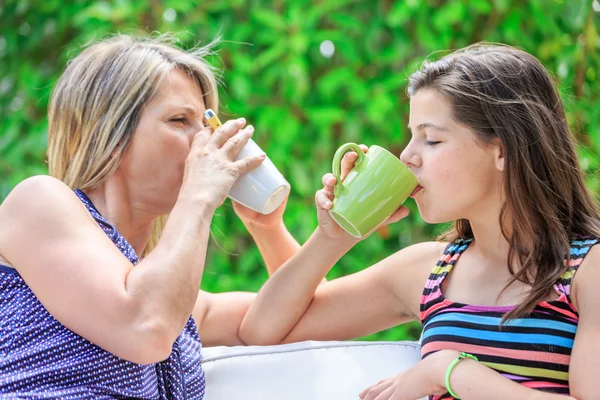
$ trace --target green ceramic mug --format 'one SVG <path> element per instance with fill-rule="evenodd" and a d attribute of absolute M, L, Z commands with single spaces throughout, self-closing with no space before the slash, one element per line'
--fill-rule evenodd
<path fill-rule="evenodd" d="M 368 235 L 395 212 L 411 194 L 418 185 L 417 179 L 406 165 L 397 157 L 380 146 L 371 146 L 365 155 L 356 143 L 348 143 L 343 145 L 336 151 L 332 165 L 333 173 L 337 180 L 334 190 L 335 199 L 329 212 L 331 216 L 343 229 L 356 238 L 362 238 Z M 358 156 L 354 167 L 342 183 L 340 178 L 342 156 L 351 151 L 357 152 Z"/>

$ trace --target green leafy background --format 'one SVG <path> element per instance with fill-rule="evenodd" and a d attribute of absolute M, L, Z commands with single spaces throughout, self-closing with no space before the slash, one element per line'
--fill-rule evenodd
<path fill-rule="evenodd" d="M 407 77 L 425 57 L 437 57 L 441 52 L 484 40 L 516 45 L 536 55 L 556 77 L 568 111 L 568 118 L 579 144 L 580 163 L 588 175 L 588 186 L 598 194 L 600 185 L 596 175 L 600 151 L 600 39 L 599 32 L 600 3 L 596 0 L 319 0 L 268 1 L 258 0 L 117 0 L 113 1 L 7 0 L 0 2 L 0 202 L 19 181 L 31 175 L 46 173 L 45 152 L 47 141 L 47 103 L 52 88 L 69 58 L 77 54 L 83 45 L 113 33 L 174 32 L 182 47 L 205 43 L 220 35 L 219 54 L 210 61 L 224 70 L 221 90 L 221 119 L 243 116 L 258 129 L 254 137 L 292 184 L 292 191 L 284 223 L 301 243 L 307 239 L 316 225 L 313 196 L 320 187 L 320 177 L 330 170 L 333 153 L 340 144 L 350 141 L 381 145 L 399 154 L 409 137 L 407 130 L 408 101 L 405 92 Z M 213 223 L 214 238 L 202 287 L 209 291 L 258 290 L 267 277 L 258 251 L 229 204 L 223 205 Z M 348 253 L 330 273 L 329 279 L 361 270 L 409 244 L 433 237 L 440 227 L 426 225 L 414 211 L 411 217 L 370 237 Z M 417 338 L 421 326 L 415 322 L 374 335 L 365 339 L 392 340 Z M 332 41 L 336 51 L 329 58 L 320 51 L 324 41 Z"/>

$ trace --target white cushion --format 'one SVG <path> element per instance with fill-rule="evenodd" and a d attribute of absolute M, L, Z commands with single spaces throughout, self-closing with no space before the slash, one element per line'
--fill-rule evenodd
<path fill-rule="evenodd" d="M 367 387 L 381 380 L 395 375 L 415 365 L 420 359 L 420 348 L 417 342 L 322 342 L 308 341 L 304 342 L 273 346 L 247 346 L 205 348 L 203 366 L 206 373 L 207 386 L 205 400 L 307 400 L 358 399 L 358 394 Z"/>

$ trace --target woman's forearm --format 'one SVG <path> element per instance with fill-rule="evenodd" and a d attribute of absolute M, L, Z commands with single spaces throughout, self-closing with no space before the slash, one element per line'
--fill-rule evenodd
<path fill-rule="evenodd" d="M 168 219 L 159 242 L 153 251 L 135 267 L 130 271 L 126 279 L 125 288 L 132 305 L 138 311 L 133 314 L 139 321 L 132 321 L 134 328 L 142 326 L 141 330 L 149 330 L 152 335 L 156 335 L 167 342 L 174 340 L 179 334 L 192 313 L 198 294 L 205 263 L 211 221 L 215 208 L 203 201 L 188 199 L 180 199 L 174 207 Z"/>
<path fill-rule="evenodd" d="M 294 238 L 287 229 L 282 221 L 274 227 L 248 227 L 249 232 L 253 238 L 260 252 L 262 257 L 265 262 L 267 270 L 270 276 L 276 271 L 289 259 L 297 252 L 300 247 L 299 243 Z"/>
<path fill-rule="evenodd" d="M 336 240 L 328 238 L 318 228 L 301 249 L 296 252 L 282 267 L 273 274 L 261 289 L 251 305 L 242 322 L 240 329 L 240 337 L 246 344 L 271 344 L 281 342 L 299 321 L 311 303 L 315 291 L 327 273 L 333 266 L 356 242 L 355 240 Z"/>

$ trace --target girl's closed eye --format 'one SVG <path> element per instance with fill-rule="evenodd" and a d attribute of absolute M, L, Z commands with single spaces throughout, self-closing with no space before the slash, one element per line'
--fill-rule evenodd
<path fill-rule="evenodd" d="M 429 146 L 433 146 L 438 144 L 442 141 L 431 141 L 427 140 L 426 139 L 425 144 Z"/>

